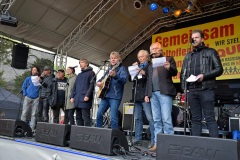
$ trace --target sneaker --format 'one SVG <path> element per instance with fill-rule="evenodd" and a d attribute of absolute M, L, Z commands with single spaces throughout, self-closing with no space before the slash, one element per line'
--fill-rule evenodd
<path fill-rule="evenodd" d="M 154 145 L 154 141 L 151 141 L 148 146 L 148 149 L 152 148 Z"/>
<path fill-rule="evenodd" d="M 132 144 L 135 146 L 142 146 L 142 141 L 138 140 L 139 141 L 136 141 Z"/>
<path fill-rule="evenodd" d="M 157 148 L 157 146 L 155 144 L 153 147 L 148 150 L 151 152 L 155 152 Z"/>

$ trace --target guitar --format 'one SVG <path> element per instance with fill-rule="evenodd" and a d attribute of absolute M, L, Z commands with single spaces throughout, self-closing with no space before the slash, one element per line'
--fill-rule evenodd
<path fill-rule="evenodd" d="M 109 72 L 103 79 L 102 81 L 101 81 L 103 85 L 101 89 L 100 87 L 97 93 L 97 97 L 99 98 L 103 98 L 105 97 L 110 85 L 111 79 L 113 77 L 109 76 Z M 120 64 L 120 62 L 119 62 L 113 66 L 111 70 L 115 70 Z"/>

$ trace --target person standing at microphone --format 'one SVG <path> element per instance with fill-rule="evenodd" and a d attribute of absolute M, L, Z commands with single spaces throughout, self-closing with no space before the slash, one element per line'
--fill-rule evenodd
<path fill-rule="evenodd" d="M 177 75 L 178 71 L 177 70 L 176 63 L 173 57 L 167 56 L 163 66 L 161 66 L 153 68 L 152 65 L 148 68 L 147 87 L 146 86 L 145 102 L 149 102 L 151 99 L 151 104 L 152 112 L 154 123 L 154 131 L 155 135 L 154 142 L 154 146 L 148 150 L 151 151 L 156 151 L 157 147 L 157 134 L 161 133 L 168 134 L 174 134 L 174 128 L 173 130 L 171 111 L 172 113 L 172 97 L 176 95 L 176 90 L 173 83 L 172 78 L 172 77 Z M 163 53 L 162 46 L 159 42 L 151 43 L 150 50 L 152 58 L 156 58 L 163 57 Z"/>
<path fill-rule="evenodd" d="M 202 113 L 203 113 L 208 126 L 210 137 L 219 137 L 218 131 L 218 127 L 215 118 L 214 108 L 215 94 L 214 90 L 216 87 L 216 77 L 222 75 L 223 69 L 219 55 L 215 49 L 205 46 L 204 41 L 204 33 L 200 30 L 193 30 L 191 35 L 193 50 L 186 55 L 183 61 L 180 80 L 181 80 L 181 86 L 184 91 L 185 88 L 188 90 L 187 95 L 189 104 L 191 108 L 192 122 L 192 136 L 200 136 L 202 131 L 202 117 L 203 119 Z M 185 80 L 191 75 L 197 76 L 197 81 L 189 83 L 185 87 Z"/>

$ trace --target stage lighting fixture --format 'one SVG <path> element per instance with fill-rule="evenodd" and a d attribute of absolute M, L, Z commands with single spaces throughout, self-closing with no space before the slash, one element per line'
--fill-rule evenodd
<path fill-rule="evenodd" d="M 134 8 L 137 9 L 141 9 L 143 4 L 142 3 L 140 0 L 135 0 L 134 3 Z"/>
<path fill-rule="evenodd" d="M 188 7 L 184 10 L 189 13 L 190 12 L 193 10 L 193 6 L 194 7 L 192 2 L 188 2 Z"/>
<path fill-rule="evenodd" d="M 5 13 L 5 14 L 0 15 L 0 23 L 3 25 L 12 26 L 13 27 L 17 27 L 18 22 L 16 17 L 9 16 L 11 15 L 9 13 Z"/>
<path fill-rule="evenodd" d="M 182 10 L 178 9 L 179 10 L 174 11 L 174 15 L 176 18 L 180 16 L 182 12 Z"/>
<path fill-rule="evenodd" d="M 164 15 L 165 14 L 169 13 L 170 10 L 169 7 L 164 7 L 162 11 L 163 11 Z"/>
<path fill-rule="evenodd" d="M 156 3 L 151 3 L 149 7 L 151 11 L 153 11 L 157 10 L 158 6 L 158 4 Z"/>

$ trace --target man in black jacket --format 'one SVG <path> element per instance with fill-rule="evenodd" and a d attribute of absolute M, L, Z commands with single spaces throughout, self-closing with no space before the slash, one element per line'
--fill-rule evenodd
<path fill-rule="evenodd" d="M 67 78 L 65 77 L 65 73 L 63 69 L 59 69 L 57 73 L 56 78 L 54 78 L 48 87 L 48 91 L 47 92 L 48 94 L 49 104 L 53 112 L 53 123 L 59 123 L 60 109 L 64 110 L 65 102 L 65 93 L 67 82 Z M 67 124 L 68 122 L 68 115 L 66 114 L 64 114 L 64 124 Z"/>
<path fill-rule="evenodd" d="M 39 96 L 40 95 L 39 105 L 37 111 L 37 122 L 49 122 L 49 105 L 47 95 L 47 89 L 51 82 L 54 77 L 54 74 L 52 74 L 52 70 L 49 66 L 45 66 L 43 71 L 40 77 L 40 81 L 41 85 L 40 90 Z"/>
<path fill-rule="evenodd" d="M 147 50 L 140 50 L 138 53 L 137 58 L 138 56 L 138 62 L 137 62 L 132 65 L 138 65 L 137 71 L 143 76 L 140 78 L 136 77 L 134 81 L 133 88 L 133 98 L 131 99 L 135 99 L 134 111 L 135 125 L 135 140 L 134 145 L 142 145 L 142 141 L 143 123 L 142 111 L 144 110 L 147 119 L 149 123 L 150 130 L 151 136 L 151 140 L 148 146 L 148 148 L 152 148 L 154 145 L 154 123 L 153 119 L 151 106 L 150 102 L 146 102 L 144 101 L 145 95 L 146 86 L 148 69 L 150 63 L 149 60 L 149 54 Z"/>
<path fill-rule="evenodd" d="M 223 73 L 223 69 L 220 58 L 216 50 L 208 47 L 204 45 L 204 33 L 200 30 L 193 30 L 191 35 L 192 41 L 193 51 L 187 54 L 184 59 L 181 72 L 181 83 L 182 89 L 185 89 L 185 82 L 187 78 L 191 75 L 195 75 L 198 81 L 187 83 L 186 89 L 188 90 L 187 97 L 189 104 L 191 108 L 192 120 L 192 136 L 201 136 L 202 126 L 201 122 L 202 120 L 202 112 L 203 112 L 209 131 L 210 137 L 218 137 L 218 129 L 217 124 L 215 119 L 214 106 L 215 94 L 214 89 L 216 88 L 215 79 Z"/>

